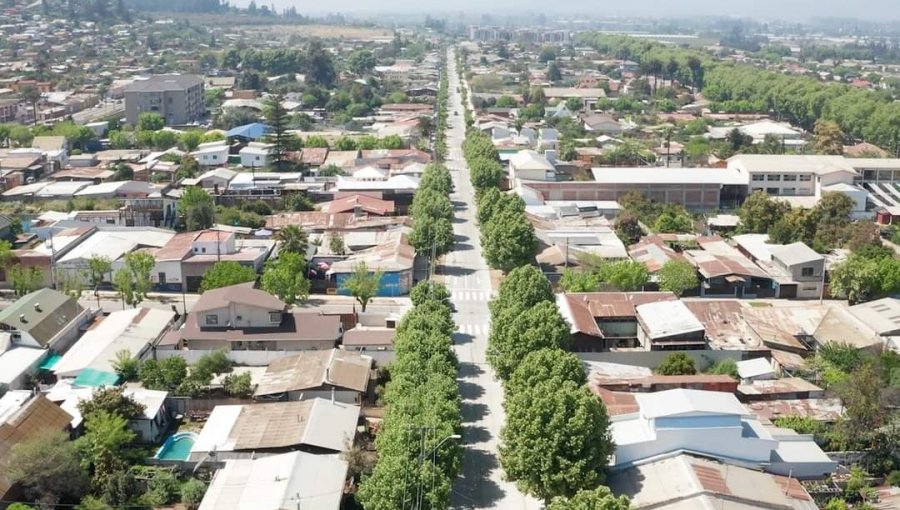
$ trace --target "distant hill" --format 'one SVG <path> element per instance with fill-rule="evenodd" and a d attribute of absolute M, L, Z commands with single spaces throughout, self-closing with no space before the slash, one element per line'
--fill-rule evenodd
<path fill-rule="evenodd" d="M 224 12 L 229 9 L 228 3 L 220 0 L 124 0 L 127 6 L 138 11 L 173 12 L 208 13 Z"/>

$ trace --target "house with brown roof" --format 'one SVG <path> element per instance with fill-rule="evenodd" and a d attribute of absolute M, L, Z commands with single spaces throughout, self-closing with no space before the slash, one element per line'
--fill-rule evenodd
<path fill-rule="evenodd" d="M 320 206 L 320 211 L 333 214 L 342 213 L 352 213 L 357 216 L 362 215 L 388 216 L 394 214 L 396 210 L 393 202 L 377 198 L 362 194 L 351 193 L 338 197 L 332 201 L 324 203 Z"/>
<path fill-rule="evenodd" d="M 254 398 L 267 401 L 278 400 L 296 401 L 317 398 L 328 398 L 341 402 L 360 405 L 369 390 L 373 361 L 371 357 L 354 352 L 338 349 L 317 351 L 308 351 L 292 356 L 276 359 L 269 364 L 254 393 Z"/>
<path fill-rule="evenodd" d="M 167 337 L 162 341 L 167 344 L 174 342 L 176 348 L 195 350 L 273 350 L 290 351 L 325 350 L 334 348 L 341 338 L 342 328 L 339 316 L 308 312 L 292 312 L 285 303 L 267 292 L 253 288 L 254 281 L 204 292 L 188 315 L 178 338 Z"/>
<path fill-rule="evenodd" d="M 618 348 L 633 348 L 640 347 L 637 307 L 644 304 L 677 300 L 676 296 L 669 292 L 594 292 L 590 293 L 561 293 L 556 296 L 557 305 L 562 315 L 571 324 L 572 345 L 571 349 L 575 351 L 607 351 Z"/>
<path fill-rule="evenodd" d="M 696 239 L 700 248 L 683 252 L 684 258 L 697 269 L 701 281 L 700 296 L 737 297 L 774 297 L 773 284 L 770 275 L 738 250 L 730 245 L 720 236 L 709 236 Z"/>
<path fill-rule="evenodd" d="M 0 400 L 0 459 L 5 460 L 9 458 L 10 452 L 16 445 L 32 439 L 39 436 L 43 433 L 66 430 L 73 417 L 41 394 L 35 394 L 31 391 L 26 390 L 8 391 Z M 4 466 L 0 471 L 0 500 L 6 500 L 13 486 L 8 477 Z"/>
<path fill-rule="evenodd" d="M 300 155 L 300 162 L 310 168 L 318 168 L 324 166 L 326 160 L 330 149 L 326 147 L 324 148 L 303 148 Z"/>

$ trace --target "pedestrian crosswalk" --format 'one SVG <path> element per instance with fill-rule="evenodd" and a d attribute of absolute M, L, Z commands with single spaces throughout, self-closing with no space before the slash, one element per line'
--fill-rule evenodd
<path fill-rule="evenodd" d="M 454 302 L 464 302 L 481 301 L 486 302 L 491 300 L 491 291 L 455 291 L 451 291 L 451 300 Z"/>
<path fill-rule="evenodd" d="M 464 335 L 473 336 L 487 336 L 490 331 L 490 326 L 486 324 L 458 324 L 457 332 Z"/>

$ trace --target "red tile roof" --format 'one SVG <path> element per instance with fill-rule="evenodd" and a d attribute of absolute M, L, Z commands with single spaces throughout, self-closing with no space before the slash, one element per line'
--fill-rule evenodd
<path fill-rule="evenodd" d="M 354 212 L 358 206 L 360 210 L 367 213 L 382 216 L 395 212 L 395 206 L 393 202 L 359 194 L 352 194 L 323 204 L 321 210 L 332 214 L 337 213 Z"/>

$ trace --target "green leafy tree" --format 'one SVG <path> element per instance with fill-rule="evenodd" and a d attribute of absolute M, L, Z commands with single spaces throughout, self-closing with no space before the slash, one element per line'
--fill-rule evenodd
<path fill-rule="evenodd" d="M 179 144 L 183 150 L 190 152 L 195 151 L 203 141 L 204 133 L 200 130 L 189 130 L 182 133 L 179 137 Z"/>
<path fill-rule="evenodd" d="M 684 353 L 672 353 L 665 358 L 661 364 L 656 367 L 655 371 L 661 375 L 693 375 L 697 372 L 694 364 L 694 360 Z"/>
<path fill-rule="evenodd" d="M 26 267 L 17 264 L 8 269 L 8 279 L 17 297 L 22 297 L 41 288 L 43 284 L 44 278 L 43 272 L 37 267 Z"/>
<path fill-rule="evenodd" d="M 253 387 L 250 372 L 245 372 L 241 374 L 227 374 L 223 380 L 223 389 L 227 395 L 237 398 L 250 398 L 253 393 Z"/>
<path fill-rule="evenodd" d="M 699 287 L 699 282 L 696 269 L 687 261 L 674 259 L 668 261 L 662 266 L 658 272 L 658 278 L 660 290 L 671 292 L 680 297 L 685 291 Z"/>
<path fill-rule="evenodd" d="M 173 391 L 187 378 L 188 372 L 188 366 L 182 357 L 174 356 L 160 361 L 154 360 L 147 360 L 143 362 L 140 371 L 140 381 L 145 388 L 155 390 Z"/>
<path fill-rule="evenodd" d="M 153 287 L 151 274 L 156 263 L 155 259 L 151 254 L 143 252 L 132 252 L 125 255 L 123 267 L 116 272 L 113 279 L 114 286 L 125 304 L 135 307 L 145 299 Z"/>
<path fill-rule="evenodd" d="M 650 277 L 649 272 L 646 267 L 640 262 L 629 260 L 623 260 L 605 264 L 601 266 L 600 273 L 600 279 L 605 282 L 610 284 L 622 291 L 635 291 L 642 290 L 649 283 Z"/>
<path fill-rule="evenodd" d="M 362 308 L 362 312 L 365 312 L 369 301 L 378 294 L 383 273 L 380 271 L 370 272 L 365 262 L 361 260 L 354 268 L 353 274 L 344 280 L 342 288 L 351 294 L 360 304 Z"/>
<path fill-rule="evenodd" d="M 735 379 L 740 380 L 740 378 L 736 363 L 733 359 L 726 359 L 724 360 L 718 361 L 709 367 L 706 373 L 718 375 L 727 375 Z"/>
<path fill-rule="evenodd" d="M 445 285 L 429 280 L 422 280 L 414 287 L 410 293 L 410 299 L 414 306 L 419 306 L 430 300 L 438 302 L 449 308 L 451 307 L 451 294 Z"/>
<path fill-rule="evenodd" d="M 252 267 L 244 266 L 237 262 L 233 261 L 221 261 L 215 263 L 204 273 L 200 289 L 201 293 L 216 289 L 238 284 L 255 281 L 257 276 L 256 272 Z"/>
<path fill-rule="evenodd" d="M 654 224 L 654 231 L 661 233 L 688 233 L 694 230 L 692 218 L 688 215 L 683 213 L 674 213 L 666 211 L 661 213 L 657 218 Z"/>
<path fill-rule="evenodd" d="M 854 254 L 844 261 L 834 266 L 830 273 L 829 291 L 834 298 L 846 297 L 852 305 L 879 297 L 882 292 L 883 284 L 886 283 L 884 269 L 893 263 L 858 256 Z"/>
<path fill-rule="evenodd" d="M 151 132 L 160 130 L 165 127 L 165 120 L 160 114 L 151 112 L 143 112 L 138 117 L 137 130 Z"/>
<path fill-rule="evenodd" d="M 832 155 L 841 155 L 843 152 L 843 134 L 839 126 L 836 122 L 820 119 L 816 123 L 814 129 L 816 150 L 819 154 Z"/>
<path fill-rule="evenodd" d="M 117 374 L 121 377 L 123 381 L 134 381 L 138 380 L 140 368 L 140 360 L 131 355 L 130 350 L 124 349 L 116 352 L 116 356 L 112 363 L 112 366 Z"/>
<path fill-rule="evenodd" d="M 127 419 L 131 419 L 142 415 L 145 410 L 145 406 L 137 401 L 132 397 L 124 394 L 124 387 L 102 387 L 94 390 L 90 399 L 80 400 L 77 405 L 80 414 L 87 419 L 100 412 L 104 412 L 113 415 L 117 415 Z"/>
<path fill-rule="evenodd" d="M 175 179 L 191 179 L 197 177 L 200 172 L 200 167 L 198 162 L 194 157 L 189 154 L 186 154 L 181 157 L 180 163 L 175 175 Z"/>
<path fill-rule="evenodd" d="M 51 505 L 68 498 L 77 500 L 84 494 L 88 483 L 87 475 L 81 465 L 78 450 L 65 432 L 48 429 L 16 443 L 9 452 L 5 462 L 6 475 L 10 482 L 21 486 L 30 499 Z"/>
<path fill-rule="evenodd" d="M 206 492 L 207 487 L 205 483 L 194 478 L 191 478 L 181 486 L 181 499 L 183 504 L 186 505 L 189 510 L 195 510 L 201 503 Z"/>
<path fill-rule="evenodd" d="M 91 286 L 96 289 L 104 282 L 106 278 L 112 271 L 112 262 L 108 257 L 102 256 L 93 256 L 88 259 L 88 275 Z"/>
<path fill-rule="evenodd" d="M 617 497 L 612 493 L 608 487 L 601 486 L 591 490 L 582 490 L 577 492 L 573 497 L 569 498 L 562 497 L 554 498 L 551 503 L 547 506 L 547 510 L 631 510 L 630 502 L 626 496 L 621 496 Z"/>
<path fill-rule="evenodd" d="M 494 317 L 488 344 L 487 357 L 498 376 L 502 380 L 508 380 L 518 365 L 528 353 L 545 348 L 566 348 L 570 342 L 570 326 L 562 316 L 554 302 L 541 302 L 528 309 L 507 308 Z"/>
<path fill-rule="evenodd" d="M 544 348 L 539 350 L 528 353 L 522 360 L 511 375 L 505 386 L 507 394 L 515 394 L 545 383 L 552 387 L 560 386 L 564 381 L 570 381 L 579 386 L 586 384 L 586 378 L 585 369 L 582 362 L 573 354 L 557 348 Z"/>
<path fill-rule="evenodd" d="M 309 296 L 310 288 L 310 281 L 306 278 L 307 270 L 306 260 L 300 254 L 289 252 L 283 252 L 275 261 L 267 262 L 261 281 L 261 286 L 263 290 L 275 295 L 285 303 L 292 304 L 305 300 Z"/>
<path fill-rule="evenodd" d="M 500 163 L 492 159 L 478 158 L 469 162 L 470 174 L 472 185 L 477 189 L 484 189 L 499 186 L 503 176 L 503 171 Z"/>
<path fill-rule="evenodd" d="M 222 350 L 218 350 L 200 357 L 190 369 L 190 375 L 200 380 L 205 381 L 204 384 L 208 384 L 215 375 L 219 375 L 230 371 L 232 367 L 232 363 L 227 354 Z"/>
<path fill-rule="evenodd" d="M 482 245 L 486 261 L 493 268 L 508 272 L 515 268 L 532 262 L 537 245 L 537 239 L 533 226 L 525 216 L 514 210 L 503 210 L 494 215 L 487 224 L 483 225 L 481 231 Z"/>
<path fill-rule="evenodd" d="M 185 226 L 188 231 L 196 231 L 211 228 L 215 222 L 215 206 L 213 198 L 202 188 L 190 186 L 185 188 L 179 203 L 179 209 L 184 219 Z"/>
<path fill-rule="evenodd" d="M 745 200 L 738 211 L 738 215 L 741 222 L 741 230 L 745 232 L 756 233 L 767 233 L 777 221 L 785 216 L 791 209 L 790 205 L 785 201 L 773 199 L 763 191 L 755 191 Z"/>
<path fill-rule="evenodd" d="M 438 257 L 448 252 L 452 249 L 454 242 L 453 226 L 451 221 L 446 218 L 425 215 L 423 216 L 413 217 L 413 227 L 409 237 L 410 242 L 418 254 L 429 256 L 433 253 Z"/>
<path fill-rule="evenodd" d="M 566 380 L 559 387 L 542 384 L 512 395 L 507 400 L 507 422 L 501 434 L 500 462 L 508 478 L 516 482 L 522 490 L 547 502 L 558 496 L 572 497 L 582 490 L 595 488 L 604 480 L 604 472 L 614 447 L 609 430 L 609 421 L 604 405 L 585 388 Z"/>
<path fill-rule="evenodd" d="M 505 308 L 520 307 L 526 310 L 542 302 L 554 302 L 554 296 L 550 282 L 539 269 L 533 266 L 522 266 L 511 271 L 500 283 L 497 296 L 490 304 L 492 313 L 496 313 Z"/>
<path fill-rule="evenodd" d="M 567 292 L 594 292 L 599 288 L 600 282 L 598 275 L 589 271 L 577 270 L 570 268 L 566 268 L 563 273 L 559 283 L 562 288 Z"/>
<path fill-rule="evenodd" d="M 349 70 L 357 76 L 362 76 L 373 70 L 376 64 L 376 60 L 374 54 L 368 50 L 357 50 L 350 53 L 347 58 L 347 65 Z"/>

